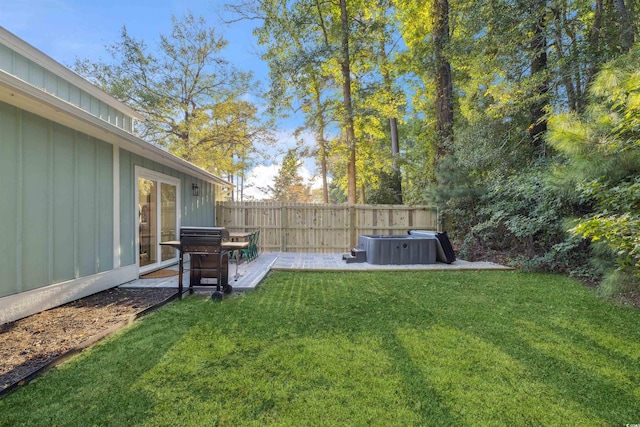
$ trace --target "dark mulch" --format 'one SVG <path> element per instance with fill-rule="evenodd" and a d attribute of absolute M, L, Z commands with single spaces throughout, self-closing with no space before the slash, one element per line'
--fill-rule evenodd
<path fill-rule="evenodd" d="M 176 294 L 176 290 L 159 288 L 147 289 L 131 289 L 113 288 L 49 310 L 9 323 L 0 325 L 0 392 L 19 383 L 32 374 L 72 350 L 86 346 L 119 327 L 128 323 L 137 315 L 165 301 Z"/>

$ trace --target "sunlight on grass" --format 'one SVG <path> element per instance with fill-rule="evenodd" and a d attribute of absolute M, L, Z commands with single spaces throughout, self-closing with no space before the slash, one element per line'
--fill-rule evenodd
<path fill-rule="evenodd" d="M 553 319 L 553 324 L 557 326 L 583 336 L 585 340 L 589 340 L 591 345 L 606 349 L 632 361 L 636 362 L 640 361 L 640 342 L 629 339 L 628 332 L 624 329 L 627 325 L 616 325 L 611 322 L 604 324 L 595 324 L 584 319 Z"/>
<path fill-rule="evenodd" d="M 571 332 L 570 330 L 554 327 L 552 321 L 550 325 L 540 324 L 535 324 L 531 322 L 521 322 L 517 329 L 520 334 L 532 347 L 549 356 L 570 365 L 575 369 L 581 369 L 598 377 L 603 381 L 608 381 L 613 387 L 621 387 L 621 390 L 632 395 L 636 399 L 640 400 L 640 373 L 629 370 L 629 363 L 625 363 L 625 360 L 614 357 L 606 350 L 591 342 L 584 340 L 581 336 Z M 611 338 L 609 334 L 608 342 Z"/>
<path fill-rule="evenodd" d="M 472 425 L 481 419 L 485 424 L 499 425 L 522 425 L 526 424 L 553 425 L 566 425 L 569 420 L 571 425 L 590 425 L 604 422 L 573 402 L 564 399 L 528 371 L 526 367 L 496 347 L 476 337 L 448 327 L 436 326 L 429 330 L 422 332 L 414 330 L 397 330 L 398 338 L 407 349 L 413 361 L 423 375 L 424 381 L 429 384 L 449 402 L 450 409 L 463 417 L 465 425 Z"/>
<path fill-rule="evenodd" d="M 597 299 L 592 292 L 574 281 L 560 276 L 511 272 L 454 272 L 284 273 L 271 274 L 259 289 L 242 297 L 232 296 L 217 304 L 199 295 L 173 302 L 26 386 L 0 400 L 0 426 L 104 425 L 111 426 L 307 426 L 350 426 L 551 425 L 609 426 L 640 422 L 640 357 L 640 312 Z"/>
<path fill-rule="evenodd" d="M 163 424 L 188 425 L 182 417 L 182 409 L 186 400 L 190 411 L 205 415 L 213 424 L 238 425 L 253 419 L 258 426 L 273 423 L 285 425 L 346 425 L 356 418 L 369 425 L 414 425 L 417 421 L 416 416 L 401 403 L 400 378 L 393 373 L 392 362 L 381 347 L 379 339 L 362 337 L 354 339 L 344 336 L 315 337 L 273 342 L 226 335 L 216 337 L 216 346 L 211 346 L 209 336 L 216 333 L 210 326 L 195 329 L 171 350 L 163 360 L 134 385 L 154 397 L 154 417 L 144 424 L 150 425 Z M 173 380 L 179 374 L 183 378 L 178 385 Z"/>

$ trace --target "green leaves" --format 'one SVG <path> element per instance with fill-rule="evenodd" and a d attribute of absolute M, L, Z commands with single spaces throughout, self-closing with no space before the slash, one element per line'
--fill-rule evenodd
<path fill-rule="evenodd" d="M 296 149 L 289 149 L 283 160 L 278 175 L 274 178 L 273 186 L 269 186 L 260 189 L 269 194 L 274 201 L 285 203 L 306 203 L 314 201 L 311 189 L 308 183 L 305 183 L 303 178 L 299 173 L 299 169 L 302 164 Z"/>
<path fill-rule="evenodd" d="M 166 148 L 173 153 L 211 172 L 222 175 L 234 174 L 244 166 L 234 164 L 233 154 L 247 156 L 255 142 L 269 140 L 268 127 L 258 118 L 256 106 L 246 100 L 246 95 L 254 86 L 251 74 L 237 71 L 220 55 L 227 42 L 204 19 L 188 13 L 182 18 L 172 16 L 172 28 L 170 34 L 160 35 L 157 49 L 152 49 L 142 40 L 135 40 L 123 27 L 120 40 L 109 47 L 113 62 L 93 64 L 86 62 L 76 62 L 76 71 L 90 78 L 113 96 L 125 102 L 146 117 L 147 121 L 138 124 L 140 135 L 150 142 Z"/>
<path fill-rule="evenodd" d="M 630 269 L 640 276 L 640 126 L 640 87 L 637 69 L 640 64 L 640 50 L 636 48 L 629 54 L 606 65 L 596 78 L 592 90 L 593 101 L 582 117 L 575 115 L 558 115 L 551 120 L 550 142 L 571 160 L 570 167 L 579 168 L 582 178 L 575 188 L 583 203 L 590 203 L 593 207 L 589 213 L 582 216 L 569 232 L 608 248 L 619 269 L 626 270 Z"/>
<path fill-rule="evenodd" d="M 603 242 L 615 255 L 615 261 L 619 268 L 624 269 L 630 267 L 640 276 L 640 177 L 637 176 L 633 182 L 623 182 L 611 187 L 597 180 L 580 186 L 582 196 L 586 199 L 596 200 L 596 213 L 581 218 L 577 225 L 569 230 L 572 233 L 595 242 Z"/>

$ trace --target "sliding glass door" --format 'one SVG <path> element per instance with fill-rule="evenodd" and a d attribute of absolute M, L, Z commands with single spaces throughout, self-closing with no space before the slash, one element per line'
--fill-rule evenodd
<path fill-rule="evenodd" d="M 160 231 L 161 241 L 178 240 L 177 229 L 177 206 L 176 202 L 177 190 L 177 186 L 165 183 L 161 183 L 160 189 L 161 199 L 161 212 Z M 174 259 L 176 255 L 176 251 L 174 248 L 167 246 L 161 246 L 161 260 L 162 262 Z"/>
<path fill-rule="evenodd" d="M 157 250 L 158 242 L 156 237 L 157 221 L 157 182 L 143 178 L 138 178 L 139 216 L 139 265 L 142 267 L 157 263 Z"/>
<path fill-rule="evenodd" d="M 160 242 L 178 239 L 177 232 L 179 220 L 178 198 L 179 180 L 157 173 L 140 168 L 136 170 L 137 188 L 138 224 L 138 256 L 140 271 L 144 273 L 174 263 L 177 259 L 176 249 L 166 246 L 160 246 Z"/>

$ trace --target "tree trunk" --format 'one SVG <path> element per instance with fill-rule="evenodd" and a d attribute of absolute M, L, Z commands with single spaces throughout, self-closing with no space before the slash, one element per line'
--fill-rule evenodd
<path fill-rule="evenodd" d="M 361 184 L 360 189 L 360 202 L 361 204 L 365 204 L 367 203 L 366 199 L 365 186 L 364 184 Z"/>
<path fill-rule="evenodd" d="M 593 14 L 594 14 L 593 21 L 589 36 L 589 51 L 585 89 L 585 93 L 591 85 L 596 74 L 599 62 L 598 59 L 601 55 L 601 45 L 604 7 L 603 0 L 596 0 L 595 2 Z M 578 111 L 583 111 L 586 106 L 586 99 L 579 107 Z"/>
<path fill-rule="evenodd" d="M 450 63 L 446 57 L 445 52 L 450 40 L 449 27 L 449 4 L 448 0 L 434 0 L 434 38 L 436 73 L 436 146 L 434 158 L 436 162 L 443 157 L 452 153 L 454 112 L 453 109 L 453 93 L 452 72 Z"/>
<path fill-rule="evenodd" d="M 565 88 L 567 99 L 567 103 L 570 110 L 577 111 L 578 107 L 578 101 L 576 95 L 576 91 L 570 68 L 573 64 L 567 64 L 565 57 L 565 49 L 563 41 L 564 35 L 564 30 L 566 21 L 565 14 L 565 10 L 558 7 L 552 7 L 554 19 L 554 43 L 560 66 L 561 79 Z M 571 41 L 575 38 L 568 35 Z"/>
<path fill-rule="evenodd" d="M 397 162 L 397 158 L 399 154 L 399 146 L 398 133 L 397 118 L 391 117 L 389 120 L 389 124 L 391 145 L 391 149 L 393 164 L 393 169 L 391 172 L 391 178 L 390 189 L 394 197 L 393 204 L 402 204 L 402 184 L 400 170 Z M 389 94 L 393 94 L 393 85 L 391 76 L 388 67 L 382 65 L 384 86 L 385 91 Z M 384 39 L 381 39 L 380 48 L 380 53 L 381 63 L 384 64 L 388 63 L 388 58 Z"/>
<path fill-rule="evenodd" d="M 329 201 L 328 182 L 327 177 L 328 171 L 327 162 L 327 158 L 326 141 L 322 141 L 321 152 L 321 169 L 323 192 L 323 203 L 328 205 Z"/>
<path fill-rule="evenodd" d="M 532 95 L 533 101 L 530 109 L 531 119 L 531 123 L 529 130 L 532 148 L 537 156 L 545 156 L 545 151 L 544 136 L 547 130 L 546 109 L 548 102 L 548 96 L 549 86 L 548 79 L 545 74 L 547 69 L 547 47 L 545 14 L 547 6 L 546 0 L 541 0 L 534 5 L 532 10 L 536 15 L 533 31 L 533 38 L 531 42 L 530 48 L 533 54 L 533 58 L 531 64 L 531 77 L 535 79 L 540 79 L 534 90 Z"/>
<path fill-rule="evenodd" d="M 623 53 L 628 53 L 634 44 L 637 29 L 631 19 L 630 14 L 624 0 L 614 0 L 614 9 L 616 13 L 618 22 L 618 26 L 620 29 L 620 43 Z"/>
<path fill-rule="evenodd" d="M 317 86 L 315 99 L 317 111 L 317 132 L 316 141 L 319 147 L 323 192 L 323 202 L 328 205 L 329 201 L 329 198 L 327 176 L 328 172 L 327 161 L 327 143 L 324 137 L 325 126 L 324 112 L 321 100 L 319 86 Z"/>
<path fill-rule="evenodd" d="M 390 126 L 391 146 L 393 159 L 392 182 L 392 191 L 394 195 L 394 204 L 402 204 L 402 184 L 400 170 L 396 160 L 399 153 L 397 118 L 392 118 L 389 121 Z"/>
<path fill-rule="evenodd" d="M 346 7 L 346 0 L 340 0 L 341 19 L 342 29 L 342 44 L 341 42 L 342 55 L 341 68 L 344 81 L 343 84 L 343 103 L 345 111 L 345 116 L 344 120 L 346 144 L 349 150 L 349 157 L 347 169 L 348 185 L 348 204 L 356 204 L 356 148 L 355 133 L 353 117 L 353 109 L 351 99 L 351 85 L 350 64 L 349 41 L 349 29 L 347 12 Z"/>

